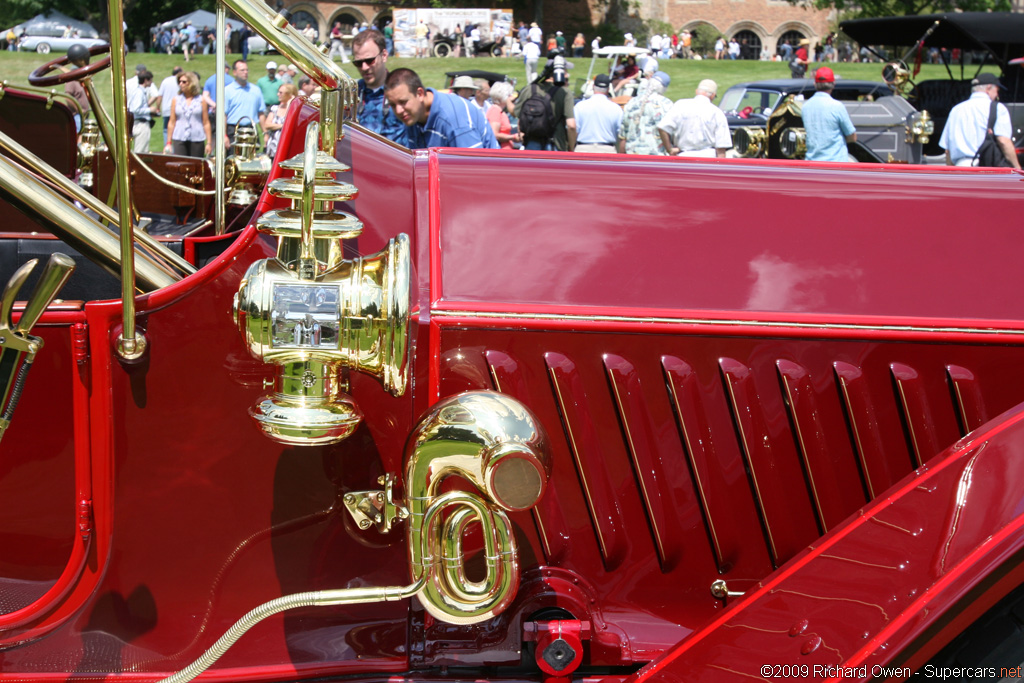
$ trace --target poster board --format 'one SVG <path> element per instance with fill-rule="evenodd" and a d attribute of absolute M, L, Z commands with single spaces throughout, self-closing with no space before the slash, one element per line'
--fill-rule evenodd
<path fill-rule="evenodd" d="M 457 24 L 464 29 L 468 25 L 477 25 L 480 29 L 482 40 L 489 40 L 508 35 L 512 25 L 512 11 L 504 9 L 470 8 L 415 8 L 415 9 L 393 9 L 394 34 L 393 38 L 395 54 L 400 57 L 415 57 L 416 51 L 415 27 L 422 20 L 428 28 L 428 45 L 435 34 L 452 35 Z"/>

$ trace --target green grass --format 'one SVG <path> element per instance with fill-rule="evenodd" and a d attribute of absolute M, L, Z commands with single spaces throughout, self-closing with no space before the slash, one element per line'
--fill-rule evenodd
<path fill-rule="evenodd" d="M 720 94 L 733 84 L 740 82 L 789 77 L 788 66 L 782 62 L 730 61 L 659 60 L 660 67 L 673 78 L 665 95 L 674 100 L 692 96 L 697 84 L 701 79 L 710 78 L 718 82 Z M 441 87 L 445 80 L 445 72 L 462 69 L 478 69 L 496 72 L 517 78 L 522 86 L 525 76 L 523 64 L 519 58 L 483 58 L 409 59 L 390 58 L 388 64 L 390 68 L 407 67 L 417 71 L 426 86 Z M 129 53 L 126 59 L 126 71 L 133 76 L 135 64 L 143 63 L 154 75 L 157 85 L 168 75 L 175 64 L 199 72 L 202 82 L 214 71 L 216 62 L 214 55 L 199 55 L 186 64 L 180 55 Z M 33 53 L 1 51 L 0 56 L 0 79 L 14 86 L 27 84 L 29 73 L 60 54 L 40 55 Z M 881 64 L 877 63 L 858 64 L 831 64 L 838 77 L 881 81 Z M 281 62 L 281 56 L 276 55 L 249 55 L 250 75 L 253 81 L 265 74 L 265 64 L 271 60 Z M 112 101 L 111 70 L 107 69 L 96 75 L 95 82 L 108 111 Z M 571 59 L 575 66 L 569 73 L 571 83 L 586 77 L 591 58 Z M 937 65 L 923 65 L 917 80 L 948 78 L 945 68 Z M 159 125 L 154 130 L 150 149 L 156 153 L 163 149 Z M 358 77 L 356 70 L 349 63 L 343 67 L 351 76 Z M 241 55 L 228 55 L 229 63 Z M 973 75 L 973 70 L 968 69 L 967 75 Z M 959 70 L 953 72 L 959 78 Z"/>

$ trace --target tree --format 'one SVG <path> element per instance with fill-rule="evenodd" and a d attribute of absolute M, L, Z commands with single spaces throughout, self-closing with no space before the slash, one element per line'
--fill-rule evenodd
<path fill-rule="evenodd" d="M 914 15 L 924 13 L 935 13 L 959 10 L 964 11 L 1009 11 L 1011 7 L 1011 0 L 789 0 L 792 5 L 811 6 L 817 9 L 835 9 L 850 18 L 880 17 L 902 15 Z"/>
<path fill-rule="evenodd" d="M 128 26 L 126 35 L 146 39 L 152 26 L 197 9 L 215 10 L 215 0 L 123 0 L 123 15 Z M 31 12 L 21 20 L 29 18 L 40 12 L 55 10 L 87 22 L 103 35 L 107 35 L 109 31 L 108 7 L 107 0 L 0 0 L 0 9 L 7 4 L 34 8 Z"/>

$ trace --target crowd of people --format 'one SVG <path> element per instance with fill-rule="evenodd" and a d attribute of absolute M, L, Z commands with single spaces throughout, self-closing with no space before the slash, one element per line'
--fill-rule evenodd
<path fill-rule="evenodd" d="M 639 67 L 631 57 L 614 73 L 596 75 L 590 97 L 576 103 L 565 74 L 564 36 L 555 35 L 546 64 L 538 75 L 540 29 L 535 25 L 520 27 L 527 67 L 527 85 L 516 93 L 511 83 L 457 76 L 449 93 L 425 86 L 416 71 L 405 67 L 390 72 L 387 65 L 393 42 L 387 33 L 363 26 L 353 37 L 351 61 L 358 70 L 359 122 L 368 129 L 408 148 L 448 147 L 491 148 L 681 156 L 724 157 L 733 144 L 726 116 L 715 104 L 718 87 L 712 79 L 701 79 L 693 96 L 673 102 L 664 95 L 672 79 L 651 55 Z M 156 87 L 153 74 L 140 63 L 127 83 L 127 106 L 134 119 L 132 136 L 135 152 L 149 151 L 151 131 L 158 116 L 163 120 L 164 151 L 199 157 L 210 154 L 215 139 L 216 79 L 177 67 Z M 290 107 L 299 95 L 312 96 L 317 87 L 291 64 L 266 63 L 266 74 L 250 83 L 247 60 L 239 59 L 226 69 L 225 108 L 227 146 L 233 145 L 236 129 L 247 121 L 262 130 L 264 151 L 273 156 Z M 997 102 L 1000 83 L 992 74 L 980 74 L 973 83 L 972 98 L 953 109 L 940 141 L 950 165 L 978 165 L 978 149 L 987 136 L 992 138 L 996 155 L 1017 168 L 1008 109 Z M 806 159 L 814 161 L 848 161 L 847 144 L 856 141 L 856 132 L 846 108 L 832 97 L 836 77 L 832 69 L 821 64 L 814 70 L 815 94 L 803 103 L 802 116 L 806 137 Z M 803 77 L 812 62 L 809 41 L 804 40 L 788 55 L 793 77 Z M 629 80 L 636 80 L 634 96 L 623 106 L 609 99 L 609 92 Z M 80 66 L 87 63 L 88 51 L 79 45 L 68 52 L 71 63 Z M 88 100 L 74 80 L 65 86 L 88 110 Z M 575 53 L 584 37 L 578 34 L 571 45 Z"/>
<path fill-rule="evenodd" d="M 126 81 L 127 110 L 132 116 L 132 149 L 137 153 L 148 152 L 157 119 L 162 119 L 163 152 L 196 157 L 209 156 L 215 144 L 217 99 L 216 94 L 216 73 L 204 79 L 200 73 L 175 65 L 168 76 L 156 84 L 154 74 L 143 64 L 136 64 L 134 76 Z M 265 75 L 250 83 L 247 60 L 239 59 L 225 67 L 225 145 L 230 148 L 234 143 L 236 130 L 241 125 L 253 125 L 263 135 L 262 148 L 272 156 L 276 151 L 279 137 L 290 108 L 297 96 L 312 97 L 318 86 L 307 77 L 300 76 L 296 65 L 268 62 Z M 69 81 L 64 89 L 79 102 L 83 112 L 89 112 L 90 106 L 85 90 L 78 81 Z M 69 50 L 68 57 L 73 66 L 85 66 L 88 62 L 88 49 L 76 44 Z M 76 124 L 81 127 L 76 115 Z"/>

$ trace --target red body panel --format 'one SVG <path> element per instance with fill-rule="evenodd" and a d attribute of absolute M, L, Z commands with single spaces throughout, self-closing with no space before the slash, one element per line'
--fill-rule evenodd
<path fill-rule="evenodd" d="M 507 613 L 475 628 L 441 624 L 413 601 L 284 613 L 254 628 L 205 678 L 278 680 L 331 675 L 434 677 L 463 666 L 471 677 L 543 679 L 538 669 L 515 669 L 523 658 L 523 624 L 540 611 L 563 610 L 590 627 L 581 679 L 619 680 L 667 652 L 664 668 L 645 670 L 644 678 L 703 666 L 710 681 L 724 655 L 743 673 L 773 640 L 724 627 L 756 611 L 759 629 L 818 608 L 816 601 L 772 587 L 799 580 L 829 587 L 815 597 L 869 602 L 863 564 L 907 562 L 918 593 L 940 585 L 949 606 L 1013 546 L 982 534 L 1013 530 L 1011 473 L 1001 507 L 976 494 L 959 504 L 976 531 L 957 550 L 960 574 L 935 569 L 934 545 L 908 543 L 886 556 L 889 528 L 882 495 L 899 498 L 891 513 L 939 522 L 973 440 L 942 459 L 932 498 L 899 481 L 952 443 L 1024 399 L 1024 309 L 1003 292 L 1020 289 L 1012 222 L 972 229 L 980 203 L 1007 217 L 1021 212 L 1020 173 L 890 167 L 821 170 L 805 164 L 631 160 L 608 164 L 556 154 L 519 155 L 447 151 L 410 153 L 353 127 L 337 149 L 360 193 L 350 206 L 366 227 L 346 248 L 353 256 L 375 253 L 399 232 L 411 235 L 413 260 L 410 392 L 397 399 L 357 372 L 350 391 L 367 418 L 353 437 L 334 447 L 283 448 L 263 436 L 247 414 L 272 370 L 250 356 L 231 317 L 232 298 L 249 263 L 273 254 L 273 243 L 249 227 L 217 261 L 180 283 L 138 299 L 139 323 L 152 345 L 142 364 L 123 365 L 111 353 L 121 314 L 117 302 L 89 302 L 81 312 L 47 312 L 40 330 L 46 342 L 3 446 L 0 468 L 0 541 L 0 596 L 0 631 L 0 675 L 42 680 L 113 674 L 148 681 L 188 665 L 240 616 L 263 601 L 302 590 L 407 584 L 406 540 L 400 528 L 387 536 L 358 529 L 339 501 L 345 492 L 369 489 L 384 472 L 401 473 L 404 441 L 421 413 L 439 398 L 472 389 L 495 389 L 523 401 L 548 429 L 554 463 L 549 491 L 532 512 L 512 514 L 525 580 Z M 831 620 L 826 649 L 856 661 L 889 663 L 891 656 Z M 991 463 L 1023 447 L 1016 413 L 993 425 Z M 905 598 L 906 621 L 878 623 L 876 630 L 909 644 L 929 622 L 911 618 L 915 598 Z M 291 117 L 282 137 L 283 158 L 301 152 L 302 129 L 316 112 L 307 106 Z M 764 588 L 726 613 L 709 588 L 720 577 L 734 589 Z M 805 548 L 827 533 L 855 561 L 831 560 Z M 72 324 L 87 324 L 88 356 L 76 363 Z M 863 506 L 882 526 L 844 520 Z M 688 648 L 691 632 L 716 649 Z M 265 195 L 261 211 L 279 205 Z"/>

